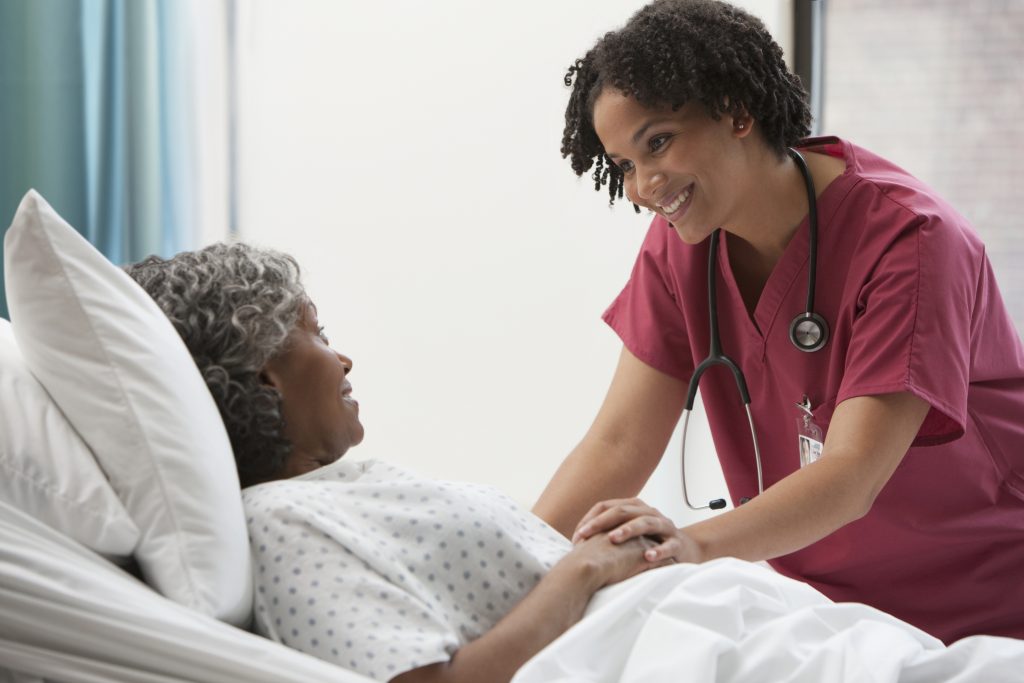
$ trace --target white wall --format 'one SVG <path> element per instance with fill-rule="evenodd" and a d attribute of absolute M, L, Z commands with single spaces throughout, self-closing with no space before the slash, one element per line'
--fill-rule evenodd
<path fill-rule="evenodd" d="M 609 211 L 606 196 L 574 176 L 559 151 L 567 89 L 561 84 L 566 67 L 604 32 L 622 24 L 644 2 L 619 0 L 495 3 L 464 0 L 377 3 L 317 0 L 239 2 L 241 184 L 240 227 L 242 238 L 295 254 L 334 346 L 356 361 L 352 379 L 367 435 L 353 456 L 385 458 L 431 476 L 494 483 L 528 506 L 535 500 L 557 466 L 588 428 L 605 392 L 621 347 L 599 316 L 625 283 L 650 219 L 624 204 Z M 706 435 L 691 426 L 691 462 L 711 469 L 693 484 L 702 499 L 726 493 Z M 680 520 L 676 444 L 662 472 L 648 488 L 653 502 Z M 776 27 L 789 2 L 753 0 L 749 4 Z"/>

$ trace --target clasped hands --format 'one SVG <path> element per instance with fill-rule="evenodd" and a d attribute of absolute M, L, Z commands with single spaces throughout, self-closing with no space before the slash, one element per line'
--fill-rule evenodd
<path fill-rule="evenodd" d="M 608 538 L 612 543 L 619 544 L 634 538 L 645 537 L 658 543 L 644 552 L 644 559 L 653 564 L 663 564 L 667 562 L 701 562 L 700 547 L 692 538 L 656 509 L 636 498 L 607 500 L 594 505 L 579 522 L 572 536 L 572 544 L 577 544 L 599 533 L 608 532 Z"/>

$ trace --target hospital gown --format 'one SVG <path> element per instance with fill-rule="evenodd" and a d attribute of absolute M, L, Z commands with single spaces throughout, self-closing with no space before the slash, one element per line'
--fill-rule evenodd
<path fill-rule="evenodd" d="M 340 461 L 297 478 L 266 483 L 245 489 L 243 495 L 254 560 L 256 597 L 255 626 L 258 632 L 287 645 L 378 680 L 388 680 L 405 671 L 449 659 L 458 648 L 486 632 L 521 599 L 572 546 L 554 530 L 491 486 L 422 479 L 400 468 L 376 461 Z"/>

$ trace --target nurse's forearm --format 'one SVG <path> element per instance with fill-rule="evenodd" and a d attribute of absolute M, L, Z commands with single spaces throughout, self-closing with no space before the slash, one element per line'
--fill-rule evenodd
<path fill-rule="evenodd" d="M 928 411 L 928 404 L 908 392 L 878 396 L 856 397 L 843 402 L 835 410 L 821 459 L 786 477 L 746 504 L 725 514 L 685 528 L 684 532 L 697 543 L 702 560 L 731 556 L 751 560 L 771 559 L 806 547 L 867 513 L 912 443 Z"/>
<path fill-rule="evenodd" d="M 621 444 L 607 443 L 589 435 L 575 448 L 561 465 L 531 511 L 568 538 L 581 518 L 599 500 L 637 495 L 649 475 L 647 468 L 636 465 L 642 461 L 641 456 L 620 455 Z"/>
<path fill-rule="evenodd" d="M 701 561 L 728 556 L 754 561 L 772 559 L 807 547 L 862 516 L 871 508 L 870 488 L 858 480 L 855 463 L 837 457 L 822 459 L 787 477 L 747 503 L 729 512 L 686 527 L 681 530 L 697 543 Z"/>
<path fill-rule="evenodd" d="M 659 462 L 681 412 L 686 394 L 686 384 L 652 368 L 623 348 L 611 386 L 594 422 L 583 439 L 562 464 L 534 507 L 532 511 L 568 538 L 577 524 L 593 505 L 604 499 L 634 496 L 639 492 Z"/>

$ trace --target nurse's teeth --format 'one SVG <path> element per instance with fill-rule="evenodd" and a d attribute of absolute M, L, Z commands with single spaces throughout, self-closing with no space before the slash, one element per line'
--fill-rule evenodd
<path fill-rule="evenodd" d="M 690 190 L 688 189 L 680 193 L 674 201 L 670 204 L 662 207 L 666 215 L 670 215 L 678 210 L 679 206 L 687 200 L 690 194 Z"/>

